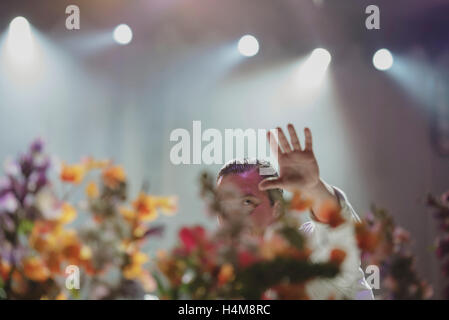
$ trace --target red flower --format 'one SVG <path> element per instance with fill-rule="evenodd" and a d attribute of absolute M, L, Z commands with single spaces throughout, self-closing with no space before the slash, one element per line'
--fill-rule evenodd
<path fill-rule="evenodd" d="M 247 267 L 248 267 L 256 262 L 257 262 L 258 258 L 254 255 L 251 253 L 247 251 L 241 251 L 238 253 L 238 257 L 239 265 L 244 268 Z"/>
<path fill-rule="evenodd" d="M 179 237 L 183 246 L 184 249 L 189 253 L 195 249 L 202 245 L 206 242 L 206 232 L 204 228 L 200 226 L 195 226 L 190 228 L 188 227 L 183 227 L 179 232 Z"/>

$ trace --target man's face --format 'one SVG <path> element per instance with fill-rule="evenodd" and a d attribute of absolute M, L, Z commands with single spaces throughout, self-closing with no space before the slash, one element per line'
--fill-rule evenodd
<path fill-rule="evenodd" d="M 255 169 L 242 173 L 230 174 L 220 177 L 217 184 L 217 189 L 218 199 L 222 207 L 227 214 L 234 214 L 243 215 L 244 217 L 249 216 L 252 226 L 257 230 L 262 231 L 274 221 L 274 208 L 271 204 L 267 192 L 259 190 L 258 185 L 263 178 L 259 175 L 257 167 Z"/>

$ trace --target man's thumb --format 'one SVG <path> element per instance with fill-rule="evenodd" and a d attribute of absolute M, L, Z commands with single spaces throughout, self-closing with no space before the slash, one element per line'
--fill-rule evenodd
<path fill-rule="evenodd" d="M 267 178 L 260 182 L 259 185 L 258 184 L 260 190 L 266 190 L 280 188 L 282 187 L 282 182 L 281 178 L 275 177 L 269 177 L 271 178 Z"/>

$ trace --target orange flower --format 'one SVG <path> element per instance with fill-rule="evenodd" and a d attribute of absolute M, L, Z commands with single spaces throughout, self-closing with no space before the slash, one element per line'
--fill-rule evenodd
<path fill-rule="evenodd" d="M 8 276 L 9 276 L 10 268 L 10 264 L 5 261 L 0 260 L 0 278 L 4 281 L 6 281 Z"/>
<path fill-rule="evenodd" d="M 112 189 L 114 189 L 118 187 L 121 183 L 125 182 L 126 178 L 126 175 L 124 169 L 120 166 L 111 166 L 104 169 L 102 175 L 103 181 L 105 185 Z"/>
<path fill-rule="evenodd" d="M 345 220 L 342 216 L 341 214 L 341 210 L 335 202 L 331 201 L 326 201 L 321 207 L 319 217 L 323 219 L 325 223 L 329 224 L 331 228 L 335 228 L 339 226 L 345 222 Z"/>
<path fill-rule="evenodd" d="M 85 192 L 88 198 L 93 199 L 91 198 L 95 198 L 99 196 L 99 191 L 97 186 L 95 182 L 91 181 L 86 185 Z"/>
<path fill-rule="evenodd" d="M 234 274 L 234 270 L 233 266 L 229 263 L 225 263 L 227 264 L 222 265 L 219 272 L 218 277 L 218 284 L 219 286 L 223 285 L 228 282 L 233 280 L 235 275 Z"/>
<path fill-rule="evenodd" d="M 346 252 L 340 249 L 333 249 L 330 254 L 330 261 L 338 266 L 340 266 L 345 259 L 346 257 Z"/>
<path fill-rule="evenodd" d="M 81 183 L 85 175 L 85 168 L 84 166 L 79 164 L 71 165 L 67 165 L 63 162 L 60 174 L 60 179 L 65 182 L 75 184 L 77 184 Z"/>
<path fill-rule="evenodd" d="M 303 198 L 300 193 L 301 192 L 295 191 L 292 199 L 290 203 L 290 209 L 292 210 L 299 211 L 303 211 L 308 209 L 311 208 L 311 207 L 313 203 L 311 199 L 307 198 Z"/>
<path fill-rule="evenodd" d="M 133 206 L 138 215 L 139 219 L 146 221 L 151 221 L 155 220 L 158 216 L 158 214 L 156 208 L 156 202 L 153 197 L 147 195 L 143 192 L 141 192 L 138 197 L 133 203 Z"/>
<path fill-rule="evenodd" d="M 45 281 L 49 278 L 50 274 L 50 272 L 41 259 L 37 257 L 30 257 L 25 259 L 23 263 L 24 269 L 24 273 L 26 277 L 34 281 L 40 282 L 44 282 Z"/>
<path fill-rule="evenodd" d="M 363 251 L 373 253 L 377 246 L 379 241 L 379 237 L 377 233 L 373 231 L 370 230 L 366 224 L 366 222 L 356 223 L 355 228 L 356 237 L 358 245 L 358 247 Z"/>

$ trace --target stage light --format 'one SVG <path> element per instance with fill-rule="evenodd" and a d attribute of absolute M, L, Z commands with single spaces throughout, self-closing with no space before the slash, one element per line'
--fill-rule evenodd
<path fill-rule="evenodd" d="M 29 63 L 33 60 L 34 54 L 33 38 L 29 22 L 25 18 L 20 16 L 13 19 L 9 25 L 9 29 L 7 42 L 7 46 L 9 53 L 10 57 L 16 62 L 23 65 Z"/>
<path fill-rule="evenodd" d="M 318 48 L 313 50 L 309 57 L 300 69 L 299 77 L 300 79 L 301 87 L 312 89 L 317 87 L 321 82 L 331 61 L 331 55 L 326 49 Z"/>
<path fill-rule="evenodd" d="M 327 69 L 327 68 L 331 61 L 331 54 L 325 49 L 321 48 L 317 48 L 312 52 L 311 57 L 311 61 L 318 66 L 323 69 Z"/>
<path fill-rule="evenodd" d="M 383 71 L 390 69 L 392 67 L 394 60 L 392 55 L 389 50 L 385 49 L 380 49 L 374 54 L 373 59 L 373 63 L 376 69 Z"/>
<path fill-rule="evenodd" d="M 259 45 L 258 41 L 254 36 L 250 35 L 244 35 L 239 41 L 238 45 L 238 49 L 241 55 L 248 57 L 250 57 L 254 56 L 258 53 L 259 49 Z"/>
<path fill-rule="evenodd" d="M 131 28 L 127 25 L 125 24 L 121 24 L 115 28 L 113 34 L 114 40 L 121 45 L 125 45 L 131 42 L 133 36 Z"/>

